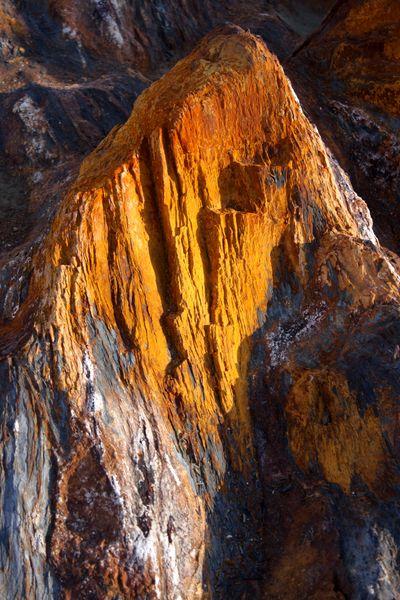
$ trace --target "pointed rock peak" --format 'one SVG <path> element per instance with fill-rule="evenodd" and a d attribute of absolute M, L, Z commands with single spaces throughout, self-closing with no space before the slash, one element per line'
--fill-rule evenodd
<path fill-rule="evenodd" d="M 171 129 L 176 126 L 186 111 L 196 111 L 190 117 L 196 121 L 199 117 L 199 108 L 206 106 L 212 96 L 220 95 L 225 104 L 221 103 L 217 110 L 221 115 L 209 113 L 209 128 L 213 130 L 213 120 L 225 114 L 226 121 L 232 114 L 239 125 L 246 125 L 240 122 L 244 105 L 254 105 L 253 122 L 260 121 L 265 101 L 281 103 L 281 97 L 272 98 L 271 94 L 280 92 L 279 96 L 291 95 L 292 93 L 277 59 L 268 49 L 262 40 L 235 25 L 226 25 L 216 29 L 202 40 L 190 55 L 180 61 L 163 77 L 142 93 L 136 102 L 130 118 L 123 126 L 114 128 L 101 144 L 83 163 L 78 184 L 79 188 L 95 185 L 138 150 L 142 139 L 157 128 Z M 230 104 L 226 103 L 226 92 L 231 89 Z M 277 78 L 271 90 L 270 73 Z M 207 110 L 202 115 L 204 120 Z M 260 95 L 265 96 L 264 102 Z"/>

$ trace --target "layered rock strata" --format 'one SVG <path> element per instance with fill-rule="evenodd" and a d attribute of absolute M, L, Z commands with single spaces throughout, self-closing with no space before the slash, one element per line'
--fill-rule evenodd
<path fill-rule="evenodd" d="M 115 129 L 82 164 L 78 179 L 64 199 L 49 232 L 34 257 L 31 278 L 17 311 L 1 329 L 2 381 L 1 589 L 4 597 L 33 598 L 293 598 L 397 597 L 398 592 L 398 408 L 400 341 L 398 261 L 381 248 L 373 232 L 369 212 L 303 112 L 278 61 L 260 40 L 234 26 L 216 31 L 138 98 L 127 124 Z"/>

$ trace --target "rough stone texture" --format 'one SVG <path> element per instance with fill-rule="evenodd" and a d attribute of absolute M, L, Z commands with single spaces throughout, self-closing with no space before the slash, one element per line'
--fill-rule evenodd
<path fill-rule="evenodd" d="M 238 0 L 224 2 L 181 0 L 84 0 L 64 2 L 41 0 L 35 2 L 2 0 L 0 6 L 0 319 L 9 321 L 23 299 L 32 266 L 32 256 L 39 246 L 55 215 L 60 201 L 76 176 L 83 157 L 93 150 L 111 129 L 127 120 L 137 95 L 192 48 L 202 35 L 221 22 L 234 21 L 266 37 L 274 49 L 283 57 L 291 53 L 302 38 L 287 25 L 275 8 L 257 0 L 249 2 Z"/>
<path fill-rule="evenodd" d="M 278 61 L 257 38 L 234 27 L 225 27 L 204 40 L 192 53 L 140 96 L 126 125 L 115 129 L 83 163 L 77 180 L 62 202 L 52 226 L 33 258 L 32 275 L 14 315 L 1 329 L 2 377 L 1 593 L 4 598 L 172 598 L 394 598 L 400 593 L 398 577 L 398 396 L 400 381 L 399 260 L 378 245 L 368 210 L 304 114 Z"/>
<path fill-rule="evenodd" d="M 0 597 L 24 599 L 290 599 L 400 598 L 399 445 L 398 431 L 400 378 L 399 259 L 376 239 L 396 248 L 396 231 L 391 225 L 397 179 L 398 4 L 389 0 L 276 2 L 133 2 L 117 1 L 15 3 L 1 2 L 0 192 L 2 237 L 0 307 L 0 445 Z M 132 100 L 214 25 L 229 18 L 263 35 L 292 76 L 306 113 L 316 121 L 335 158 L 300 105 L 276 57 L 257 38 L 235 26 L 225 26 L 204 39 L 191 54 L 140 95 L 125 126 Z M 374 234 L 368 207 L 353 190 L 344 166 L 358 191 L 365 195 L 379 223 Z M 80 160 L 111 130 L 110 135 L 85 159 L 73 184 Z"/>
<path fill-rule="evenodd" d="M 400 5 L 397 0 L 344 0 L 336 3 L 320 28 L 309 37 L 296 51 L 287 66 L 296 83 L 296 88 L 322 133 L 348 173 L 357 192 L 367 201 L 373 217 L 376 231 L 382 243 L 399 254 L 400 242 L 398 229 L 400 198 L 400 157 L 399 134 L 400 94 Z"/>
<path fill-rule="evenodd" d="M 34 2 L 2 0 L 0 10 L 0 184 L 2 195 L 0 202 L 0 252 L 7 252 L 7 263 L 20 251 L 27 251 L 53 217 L 60 199 L 73 178 L 83 157 L 95 147 L 114 126 L 125 121 L 138 94 L 192 48 L 197 41 L 217 24 L 231 21 L 262 35 L 281 58 L 289 56 L 311 30 L 317 26 L 330 6 L 329 0 L 318 2 L 304 1 L 302 11 L 290 1 L 274 2 L 234 0 L 216 2 L 209 0 L 74 0 L 63 1 L 39 0 Z"/>
<path fill-rule="evenodd" d="M 83 157 L 95 147 L 114 126 L 125 121 L 138 94 L 180 57 L 191 49 L 198 39 L 220 22 L 233 21 L 269 35 L 282 55 L 289 55 L 299 39 L 275 13 L 263 12 L 259 0 L 249 3 L 238 0 L 217 3 L 212 1 L 108 0 L 14 2 L 3 0 L 0 7 L 0 46 L 2 58 L 0 66 L 0 187 L 9 199 L 0 201 L 0 250 L 11 252 L 34 241 L 52 218 L 60 199 L 73 178 Z"/>

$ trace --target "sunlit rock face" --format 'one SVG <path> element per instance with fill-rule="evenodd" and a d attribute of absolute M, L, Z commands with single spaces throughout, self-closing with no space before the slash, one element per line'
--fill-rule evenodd
<path fill-rule="evenodd" d="M 270 48 L 282 59 L 288 57 L 310 32 L 318 26 L 331 5 L 331 0 L 292 2 L 229 0 L 71 0 L 67 1 L 39 0 L 34 2 L 2 0 L 0 8 L 0 175 L 0 254 L 7 253 L 6 260 L 0 255 L 0 261 L 9 264 L 16 255 L 25 263 L 31 259 L 30 249 L 52 220 L 63 195 L 76 175 L 82 158 L 94 149 L 115 125 L 123 123 L 129 116 L 134 101 L 143 90 L 193 48 L 199 39 L 218 24 L 232 22 L 263 36 Z M 17 280 L 22 273 L 14 273 Z M 3 315 L 1 297 L 0 310 Z"/>
<path fill-rule="evenodd" d="M 219 23 L 228 21 L 237 22 L 257 32 L 266 32 L 283 55 L 288 55 L 294 48 L 299 38 L 274 12 L 263 10 L 261 1 L 247 2 L 240 0 L 226 2 L 175 0 L 80 0 L 64 1 L 40 0 L 35 2 L 3 0 L 0 7 L 0 49 L 2 60 L 0 64 L 0 189 L 6 198 L 0 200 L 0 252 L 29 254 L 28 249 L 52 219 L 63 194 L 75 177 L 82 158 L 95 148 L 114 126 L 125 121 L 138 94 L 192 48 L 197 41 Z"/>
<path fill-rule="evenodd" d="M 192 49 L 200 38 L 220 23 L 234 22 L 268 38 L 270 46 L 282 57 L 289 55 L 302 38 L 280 16 L 275 8 L 260 1 L 230 0 L 226 2 L 179 0 L 73 0 L 66 2 L 39 0 L 34 2 L 3 0 L 0 6 L 0 320 L 10 320 L 23 300 L 32 268 L 32 258 L 54 218 L 62 198 L 76 177 L 82 159 L 94 149 L 114 127 L 125 122 L 138 95 Z"/>
<path fill-rule="evenodd" d="M 237 27 L 227 26 L 206 37 L 187 58 L 140 95 L 126 124 L 114 129 L 82 164 L 78 178 L 63 199 L 50 228 L 34 252 L 30 279 L 1 329 L 2 456 L 1 475 L 1 591 L 4 598 L 176 599 L 213 598 L 396 598 L 400 593 L 397 562 L 400 528 L 398 517 L 398 399 L 400 376 L 399 263 L 376 240 L 369 211 L 303 111 L 280 65 L 261 40 Z"/>

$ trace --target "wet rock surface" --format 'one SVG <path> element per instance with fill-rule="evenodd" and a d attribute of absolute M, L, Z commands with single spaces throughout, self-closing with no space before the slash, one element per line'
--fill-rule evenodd
<path fill-rule="evenodd" d="M 390 228 L 396 173 L 395 101 L 386 104 L 387 79 L 377 81 L 374 99 L 379 119 L 362 92 L 380 60 L 358 50 L 365 80 L 351 78 L 339 59 L 338 40 L 348 28 L 350 50 L 376 38 L 375 23 L 381 23 L 394 65 L 396 6 L 377 2 L 303 2 L 260 3 L 122 2 L 3 4 L 2 47 L 3 57 L 1 209 L 4 215 L 0 305 L 3 317 L 0 327 L 1 444 L 0 589 L 5 598 L 259 599 L 396 598 L 399 594 L 399 487 L 398 398 L 400 387 L 400 265 Z M 293 77 L 300 104 L 280 64 L 260 38 L 230 24 L 215 30 L 153 86 L 147 87 L 211 28 L 229 17 L 263 36 Z M 377 198 L 369 205 L 382 216 L 375 227 L 366 204 L 359 195 L 368 183 L 387 186 L 386 205 Z M 370 175 L 380 159 L 380 181 Z M 325 141 L 308 117 L 316 121 Z"/>

